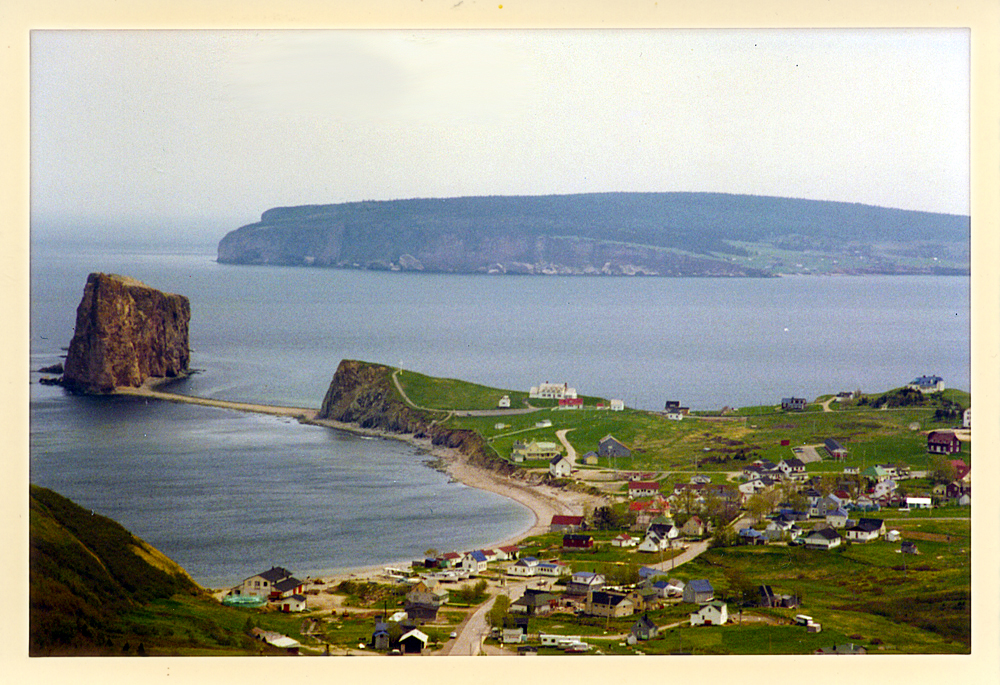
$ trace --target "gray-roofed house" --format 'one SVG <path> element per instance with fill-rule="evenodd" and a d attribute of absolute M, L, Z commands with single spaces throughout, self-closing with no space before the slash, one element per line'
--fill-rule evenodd
<path fill-rule="evenodd" d="M 828 550 L 841 545 L 841 537 L 833 528 L 823 528 L 811 531 L 808 534 L 801 537 L 807 549 L 821 549 Z"/>
<path fill-rule="evenodd" d="M 549 474 L 557 478 L 565 478 L 570 476 L 572 468 L 572 464 L 565 455 L 559 455 L 552 458 L 549 464 Z"/>
<path fill-rule="evenodd" d="M 885 533 L 884 521 L 882 519 L 868 518 L 860 518 L 855 525 L 845 529 L 845 537 L 849 540 L 861 542 L 865 542 L 876 539 Z"/>
<path fill-rule="evenodd" d="M 627 458 L 631 456 L 631 450 L 611 435 L 608 434 L 598 442 L 598 454 L 602 457 L 622 457 Z"/>
<path fill-rule="evenodd" d="M 656 637 L 658 633 L 658 628 L 654 622 L 650 619 L 647 614 L 643 614 L 633 625 L 631 629 L 631 635 L 638 640 L 648 640 Z"/>
<path fill-rule="evenodd" d="M 683 601 L 689 603 L 699 603 L 701 604 L 712 601 L 714 596 L 714 590 L 710 582 L 706 579 L 695 579 L 687 582 L 683 589 Z"/>
<path fill-rule="evenodd" d="M 847 450 L 836 440 L 832 438 L 828 438 L 824 440 L 824 448 L 832 458 L 839 460 L 843 460 L 848 454 Z"/>

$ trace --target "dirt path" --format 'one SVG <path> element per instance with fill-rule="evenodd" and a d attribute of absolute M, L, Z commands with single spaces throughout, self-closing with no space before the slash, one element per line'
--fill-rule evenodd
<path fill-rule="evenodd" d="M 127 395 L 161 400 L 173 402 L 199 405 L 238 411 L 290 417 L 305 421 L 310 421 L 314 419 L 319 409 L 309 408 L 277 406 L 222 400 L 165 392 L 145 385 L 137 388 L 122 387 L 115 390 L 116 394 Z"/>

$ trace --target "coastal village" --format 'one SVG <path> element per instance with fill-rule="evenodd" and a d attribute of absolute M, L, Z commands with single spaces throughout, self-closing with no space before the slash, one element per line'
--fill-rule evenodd
<path fill-rule="evenodd" d="M 490 435 L 490 445 L 516 470 L 510 480 L 563 506 L 535 508 L 536 526 L 514 541 L 472 550 L 432 550 L 410 561 L 333 577 L 300 579 L 282 566 L 256 571 L 237 586 L 217 593 L 224 603 L 251 611 L 301 617 L 296 636 L 252 627 L 263 652 L 374 655 L 508 655 L 680 653 L 773 653 L 857 654 L 907 651 L 892 634 L 845 628 L 862 609 L 843 599 L 884 601 L 886 585 L 900 585 L 908 578 L 968 565 L 971 493 L 971 407 L 946 398 L 943 378 L 922 375 L 893 392 L 875 396 L 849 390 L 810 401 L 792 395 L 743 415 L 732 409 L 700 414 L 670 398 L 661 412 L 634 412 L 666 426 L 738 426 L 760 430 L 766 418 L 776 421 L 778 437 L 767 449 L 746 449 L 746 442 L 700 433 L 706 443 L 692 459 L 658 470 L 627 421 L 618 422 L 629 438 L 609 433 L 571 442 L 568 435 L 604 425 L 599 417 L 631 414 L 622 401 L 582 397 L 567 383 L 542 383 L 515 399 L 508 393 L 493 398 L 494 408 L 458 412 Z M 830 435 L 803 441 L 792 429 L 797 418 L 878 416 L 904 422 L 908 448 L 881 448 L 878 453 L 897 457 L 882 460 L 842 421 Z M 848 577 L 827 578 L 848 559 L 882 567 L 885 573 L 854 576 L 860 586 L 850 589 Z M 392 377 L 407 404 L 419 406 L 404 389 L 399 370 Z M 710 551 L 726 568 L 700 563 Z M 834 588 L 839 600 L 831 605 L 821 594 Z"/>

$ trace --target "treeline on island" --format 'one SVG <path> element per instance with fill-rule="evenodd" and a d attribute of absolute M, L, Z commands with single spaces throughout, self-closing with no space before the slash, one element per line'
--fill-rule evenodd
<path fill-rule="evenodd" d="M 970 217 L 837 202 L 714 193 L 593 193 L 571 195 L 469 197 L 358 202 L 275 208 L 263 212 L 260 221 L 228 233 L 217 246 L 219 263 L 293 265 L 467 273 L 699 276 L 769 276 L 781 270 L 782 253 L 816 252 L 865 258 L 850 266 L 832 259 L 828 271 L 849 270 L 870 273 L 967 273 Z"/>

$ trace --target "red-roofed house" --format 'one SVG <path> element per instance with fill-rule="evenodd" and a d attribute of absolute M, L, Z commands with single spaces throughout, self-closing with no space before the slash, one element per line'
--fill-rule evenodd
<path fill-rule="evenodd" d="M 571 533 L 585 528 L 584 516 L 553 515 L 550 525 L 550 532 L 567 532 Z"/>
<path fill-rule="evenodd" d="M 655 481 L 633 481 L 628 484 L 628 494 L 630 498 L 651 496 L 659 493 L 660 483 Z"/>
<path fill-rule="evenodd" d="M 961 452 L 961 444 L 954 432 L 948 431 L 933 431 L 928 434 L 927 441 L 927 452 L 937 454 L 949 454 Z"/>

